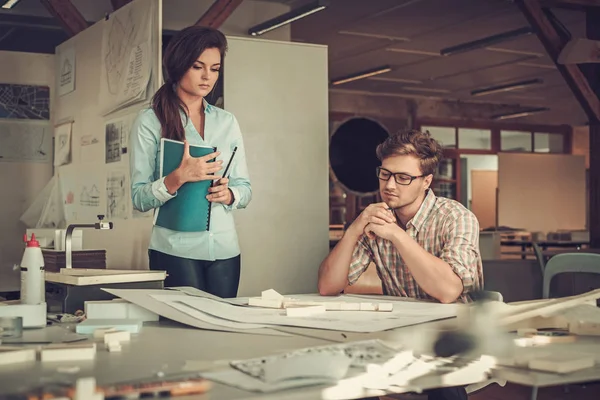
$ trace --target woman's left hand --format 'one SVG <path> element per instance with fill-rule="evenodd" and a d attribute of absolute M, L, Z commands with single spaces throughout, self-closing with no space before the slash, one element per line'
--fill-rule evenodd
<path fill-rule="evenodd" d="M 222 178 L 217 181 L 216 186 L 209 187 L 209 193 L 206 198 L 211 202 L 221 203 L 225 205 L 230 205 L 233 201 L 233 197 L 231 192 L 228 187 L 228 178 Z"/>

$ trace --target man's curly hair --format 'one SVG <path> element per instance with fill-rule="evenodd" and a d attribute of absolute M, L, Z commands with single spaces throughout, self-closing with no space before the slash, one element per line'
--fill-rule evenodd
<path fill-rule="evenodd" d="M 441 144 L 431 137 L 430 132 L 423 132 L 419 130 L 411 129 L 409 130 L 403 130 L 389 137 L 377 147 L 376 154 L 380 161 L 393 156 L 402 155 L 412 155 L 417 157 L 420 161 L 420 167 L 423 175 L 427 175 L 434 174 L 439 164 L 443 157 L 443 148 Z"/>

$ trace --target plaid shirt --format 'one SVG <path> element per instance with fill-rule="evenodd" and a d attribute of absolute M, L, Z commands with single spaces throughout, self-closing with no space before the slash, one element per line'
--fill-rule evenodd
<path fill-rule="evenodd" d="M 470 302 L 469 292 L 483 289 L 483 279 L 482 264 L 479 249 L 479 224 L 474 214 L 457 201 L 441 197 L 436 197 L 432 190 L 428 190 L 425 200 L 414 217 L 407 224 L 406 232 L 422 247 L 428 252 L 448 263 L 455 273 L 462 281 L 464 289 L 457 302 Z M 371 239 L 363 234 L 354 250 L 349 270 L 348 281 L 350 285 L 354 284 L 371 262 L 375 263 L 383 288 L 383 294 L 424 299 L 433 299 L 417 283 L 392 242 L 378 237 Z"/>

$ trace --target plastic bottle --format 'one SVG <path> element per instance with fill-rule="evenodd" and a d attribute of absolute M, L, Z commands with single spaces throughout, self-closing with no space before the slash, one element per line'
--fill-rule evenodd
<path fill-rule="evenodd" d="M 35 238 L 35 234 L 32 234 L 31 240 L 27 240 L 27 236 L 25 233 L 24 238 L 26 246 L 21 263 L 21 304 L 39 304 L 45 302 L 45 280 L 44 261 L 42 252 L 39 243 Z"/>

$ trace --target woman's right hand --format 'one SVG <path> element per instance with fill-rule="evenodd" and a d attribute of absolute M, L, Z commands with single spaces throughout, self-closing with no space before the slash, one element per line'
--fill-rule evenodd
<path fill-rule="evenodd" d="M 215 159 L 221 152 L 216 152 L 200 157 L 191 157 L 189 150 L 189 143 L 184 140 L 184 151 L 181 163 L 178 168 L 180 177 L 182 184 L 188 182 L 193 182 L 205 180 L 213 180 L 221 178 L 219 176 L 213 175 L 222 168 L 222 160 L 211 162 L 208 161 Z"/>
<path fill-rule="evenodd" d="M 184 140 L 184 151 L 182 160 L 178 168 L 168 175 L 165 179 L 165 184 L 169 193 L 174 194 L 185 182 L 195 182 L 205 180 L 213 180 L 221 178 L 214 174 L 222 169 L 222 160 L 212 162 L 208 162 L 214 159 L 221 153 L 217 151 L 201 157 L 191 157 L 189 150 L 189 143 Z"/>

